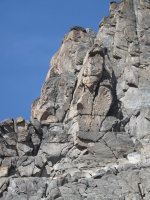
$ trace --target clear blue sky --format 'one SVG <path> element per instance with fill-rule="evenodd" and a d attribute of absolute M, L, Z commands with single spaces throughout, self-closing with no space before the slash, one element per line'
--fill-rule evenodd
<path fill-rule="evenodd" d="M 0 120 L 7 118 L 14 118 L 21 116 L 26 119 L 30 119 L 30 110 L 31 104 L 40 94 L 41 88 L 49 68 L 49 63 L 52 56 L 59 48 L 64 34 L 67 33 L 72 26 L 77 25 L 92 29 L 97 33 L 98 29 L 98 25 L 101 19 L 109 14 L 109 6 L 110 0 L 0 0 Z"/>

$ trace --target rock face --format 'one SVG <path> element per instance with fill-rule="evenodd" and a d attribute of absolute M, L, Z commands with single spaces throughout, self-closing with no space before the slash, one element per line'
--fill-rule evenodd
<path fill-rule="evenodd" d="M 100 27 L 97 37 L 92 30 L 79 27 L 72 27 L 70 31 L 64 38 L 61 47 L 51 60 L 49 71 L 42 89 L 41 96 L 32 104 L 31 113 L 31 121 L 27 122 L 21 117 L 15 120 L 11 119 L 0 122 L 0 199 L 5 200 L 15 200 L 19 199 L 24 200 L 51 200 L 55 199 L 60 200 L 133 200 L 150 200 L 150 0 L 123 0 L 119 3 L 111 2 L 110 7 L 110 15 L 102 20 L 99 25 Z"/>

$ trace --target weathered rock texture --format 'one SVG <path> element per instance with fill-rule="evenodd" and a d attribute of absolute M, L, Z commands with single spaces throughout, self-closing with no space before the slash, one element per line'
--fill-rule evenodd
<path fill-rule="evenodd" d="M 100 27 L 97 37 L 92 30 L 74 26 L 64 38 L 61 47 L 51 60 L 50 67 L 47 77 L 42 89 L 41 96 L 32 105 L 30 122 L 26 122 L 22 118 L 6 120 L 0 123 L 0 199 L 11 200 L 24 200 L 28 199 L 33 200 L 51 200 L 55 199 L 60 200 L 133 200 L 150 200 L 150 0 L 124 0 L 119 3 L 112 2 L 110 6 L 110 16 L 104 18 L 100 23 Z"/>

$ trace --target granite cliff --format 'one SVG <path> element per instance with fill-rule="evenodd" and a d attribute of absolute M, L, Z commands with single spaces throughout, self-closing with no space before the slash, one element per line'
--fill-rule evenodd
<path fill-rule="evenodd" d="M 72 27 L 69 33 L 64 36 L 61 47 L 51 60 L 50 64 L 50 68 L 41 92 L 41 96 L 33 102 L 31 110 L 31 121 L 27 122 L 22 118 L 10 119 L 0 122 L 0 199 L 5 200 L 41 200 L 104 200 L 150 200 L 150 0 L 123 0 L 118 3 L 111 1 L 110 8 L 110 15 L 102 20 L 99 25 L 100 28 L 97 37 L 92 30 L 76 26 Z"/>

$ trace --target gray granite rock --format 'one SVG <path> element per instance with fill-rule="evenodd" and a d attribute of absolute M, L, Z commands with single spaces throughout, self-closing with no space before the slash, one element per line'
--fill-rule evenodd
<path fill-rule="evenodd" d="M 14 119 L 6 119 L 0 123 L 0 200 L 55 200 L 143 200 L 150 200 L 150 194 L 150 88 L 150 0 L 122 0 L 119 2 L 112 1 L 110 4 L 110 15 L 102 20 L 99 25 L 100 27 L 97 37 L 92 30 L 76 26 L 72 27 L 69 32 L 65 36 L 59 51 L 55 54 L 50 63 L 50 68 L 41 92 L 41 96 L 33 102 L 31 110 L 31 121 L 27 122 L 21 117 Z"/>

